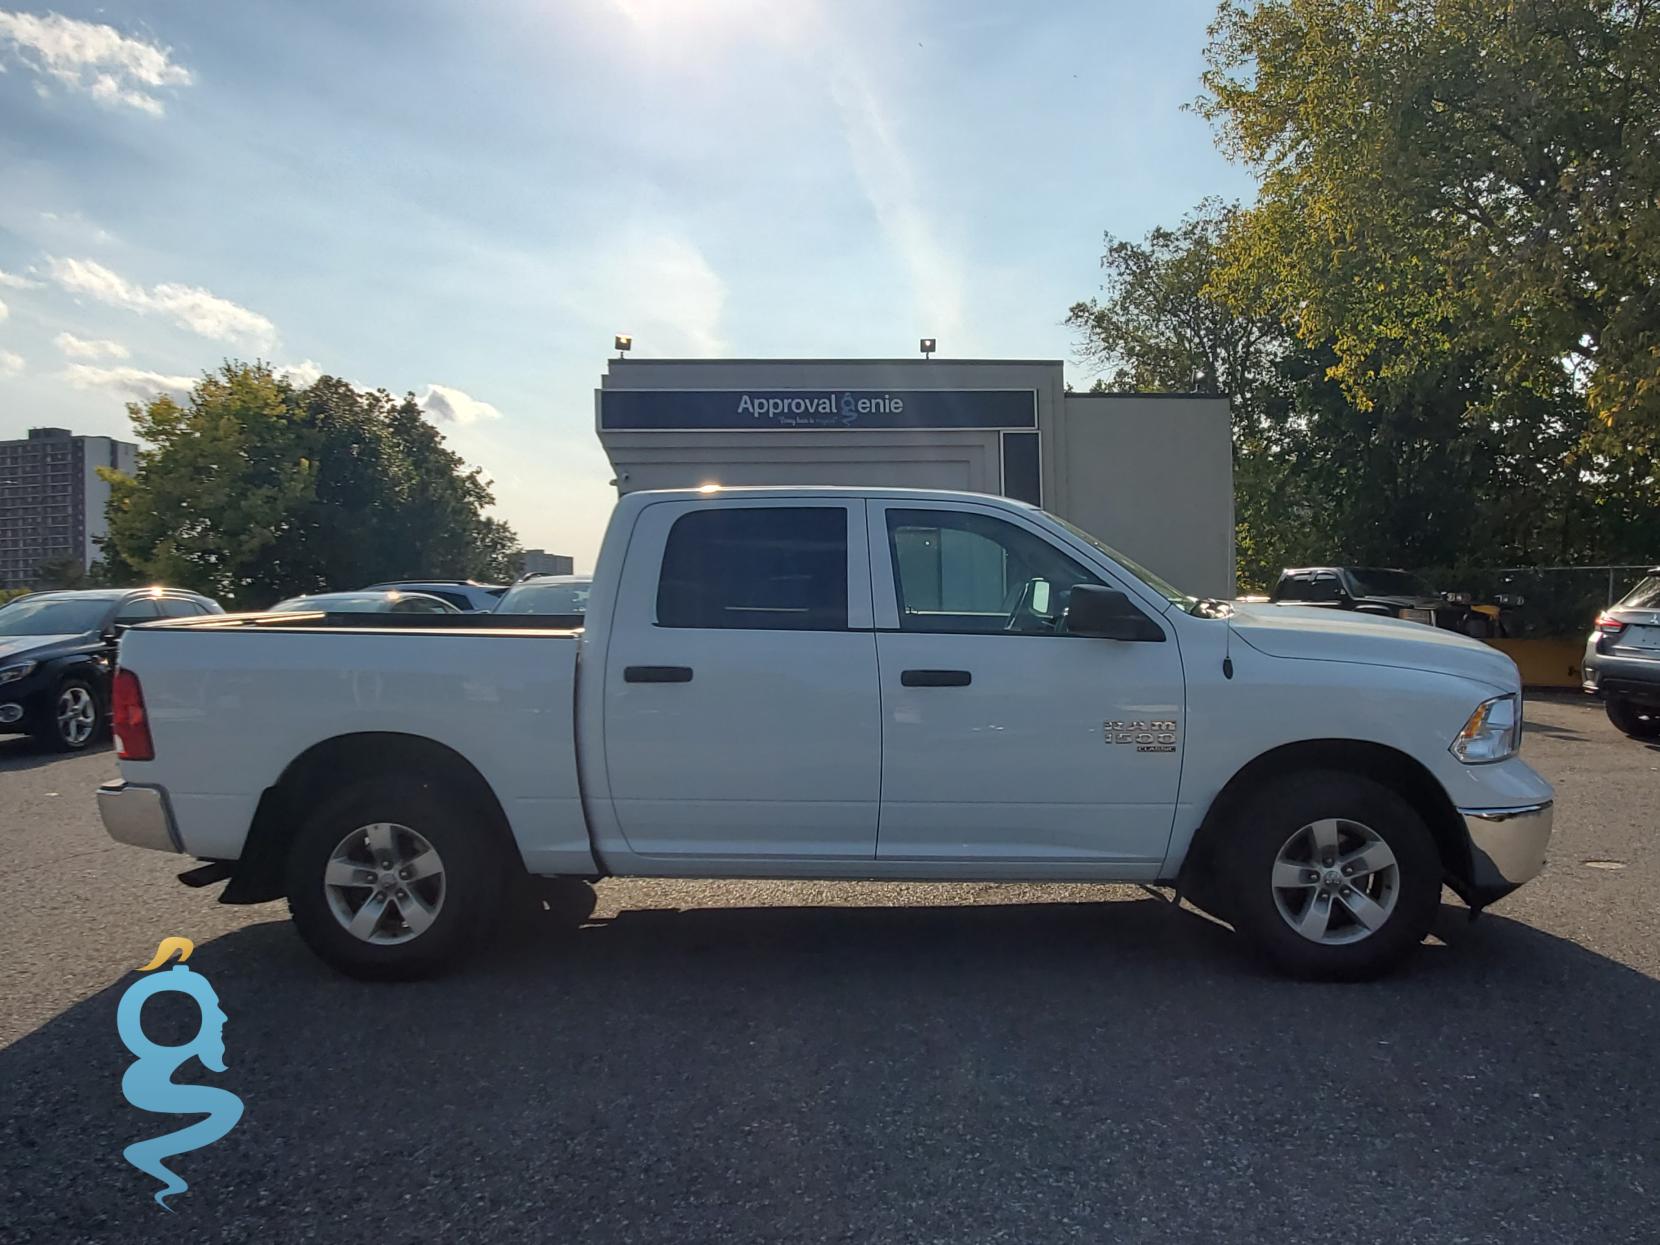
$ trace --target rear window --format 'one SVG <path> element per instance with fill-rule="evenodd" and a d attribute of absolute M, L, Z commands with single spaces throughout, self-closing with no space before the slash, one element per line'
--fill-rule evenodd
<path fill-rule="evenodd" d="M 844 630 L 847 626 L 847 509 L 840 507 L 727 507 L 694 511 L 679 518 L 671 528 L 665 549 L 657 599 L 657 623 L 663 627 L 782 630 Z"/>
<path fill-rule="evenodd" d="M 1619 607 L 1638 609 L 1660 609 L 1660 576 L 1651 575 L 1639 582 L 1619 603 Z"/>

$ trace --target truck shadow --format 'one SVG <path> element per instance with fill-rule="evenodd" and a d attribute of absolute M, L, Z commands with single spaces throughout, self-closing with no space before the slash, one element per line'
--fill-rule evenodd
<path fill-rule="evenodd" d="M 0 773 L 37 769 L 59 761 L 81 756 L 113 752 L 113 744 L 106 736 L 80 752 L 67 753 L 44 749 L 28 736 L 12 735 L 0 735 Z"/>
<path fill-rule="evenodd" d="M 1651 1074 L 1660 992 L 1651 977 L 1499 915 L 1468 926 L 1453 908 L 1411 972 L 1372 985 L 1299 985 L 1257 971 L 1224 927 L 1151 898 L 1110 902 L 895 908 L 758 908 L 632 911 L 563 935 L 525 926 L 471 968 L 435 982 L 377 986 L 342 979 L 315 962 L 281 920 L 250 926 L 199 946 L 190 964 L 215 984 L 227 1014 L 228 1072 L 185 1074 L 241 1094 L 247 1113 L 229 1138 L 175 1161 L 192 1186 L 166 1216 L 148 1199 L 154 1185 L 121 1161 L 122 1147 L 190 1122 L 129 1109 L 118 1088 L 129 1057 L 116 1038 L 115 1004 L 130 975 L 0 1052 L 0 1082 L 12 1088 L 0 1135 L 6 1222 L 14 1240 L 120 1232 L 126 1240 L 170 1240 L 188 1224 L 245 1239 L 388 1230 L 400 1240 L 498 1234 L 543 1239 L 562 1223 L 590 1242 L 779 1239 L 1063 1239 L 1279 1240 L 1330 1213 L 1323 1171 L 1344 1186 L 1345 1215 L 1371 1203 L 1424 1239 L 1621 1240 L 1660 1184 L 1660 1079 Z M 153 1041 L 187 1042 L 197 1021 L 162 996 L 144 1016 Z"/>

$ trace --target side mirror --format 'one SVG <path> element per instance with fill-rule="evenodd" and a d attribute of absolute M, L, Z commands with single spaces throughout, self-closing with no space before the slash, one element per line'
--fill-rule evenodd
<path fill-rule="evenodd" d="M 1387 606 L 1372 604 L 1364 604 L 1356 607 L 1356 612 L 1371 615 L 1387 617 L 1395 617 L 1395 612 Z"/>
<path fill-rule="evenodd" d="M 1079 584 L 1072 589 L 1064 619 L 1064 628 L 1067 634 L 1136 642 L 1161 642 L 1165 640 L 1164 630 L 1145 615 L 1122 591 L 1098 585 Z"/>

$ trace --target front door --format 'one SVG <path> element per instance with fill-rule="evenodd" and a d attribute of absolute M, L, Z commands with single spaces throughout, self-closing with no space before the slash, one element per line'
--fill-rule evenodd
<path fill-rule="evenodd" d="M 883 720 L 882 796 L 879 859 L 1121 863 L 1155 867 L 1168 849 L 1181 764 L 1183 674 L 1175 633 L 1155 608 L 1147 610 L 1166 635 L 1163 642 L 1127 642 L 1067 635 L 1060 623 L 1071 588 L 1080 583 L 1125 587 L 1080 550 L 1066 548 L 1040 525 L 971 503 L 925 507 L 908 501 L 871 501 L 869 520 Z"/>
<path fill-rule="evenodd" d="M 631 850 L 644 856 L 743 859 L 874 858 L 880 777 L 880 719 L 864 500 L 738 499 L 730 496 L 708 501 L 664 501 L 644 508 L 630 537 L 604 674 L 604 746 L 614 813 Z"/>

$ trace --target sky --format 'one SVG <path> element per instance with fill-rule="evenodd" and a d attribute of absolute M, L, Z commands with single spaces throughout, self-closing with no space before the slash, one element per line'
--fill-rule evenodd
<path fill-rule="evenodd" d="M 939 339 L 939 357 L 1062 358 L 1074 384 L 1088 384 L 1065 311 L 1099 290 L 1103 232 L 1135 239 L 1211 195 L 1249 200 L 1251 179 L 1216 153 L 1207 123 L 1181 107 L 1196 95 L 1210 1 L 991 3 L 980 0 L 380 0 L 211 3 L 181 0 L 28 8 L 0 0 L 0 440 L 41 424 L 130 438 L 125 403 L 188 385 L 226 359 L 264 359 L 302 383 L 322 372 L 417 397 L 457 454 L 483 469 L 524 545 L 570 554 L 590 568 L 615 494 L 593 426 L 593 394 L 616 332 L 634 335 L 634 357 L 908 357 L 921 335 Z"/>

